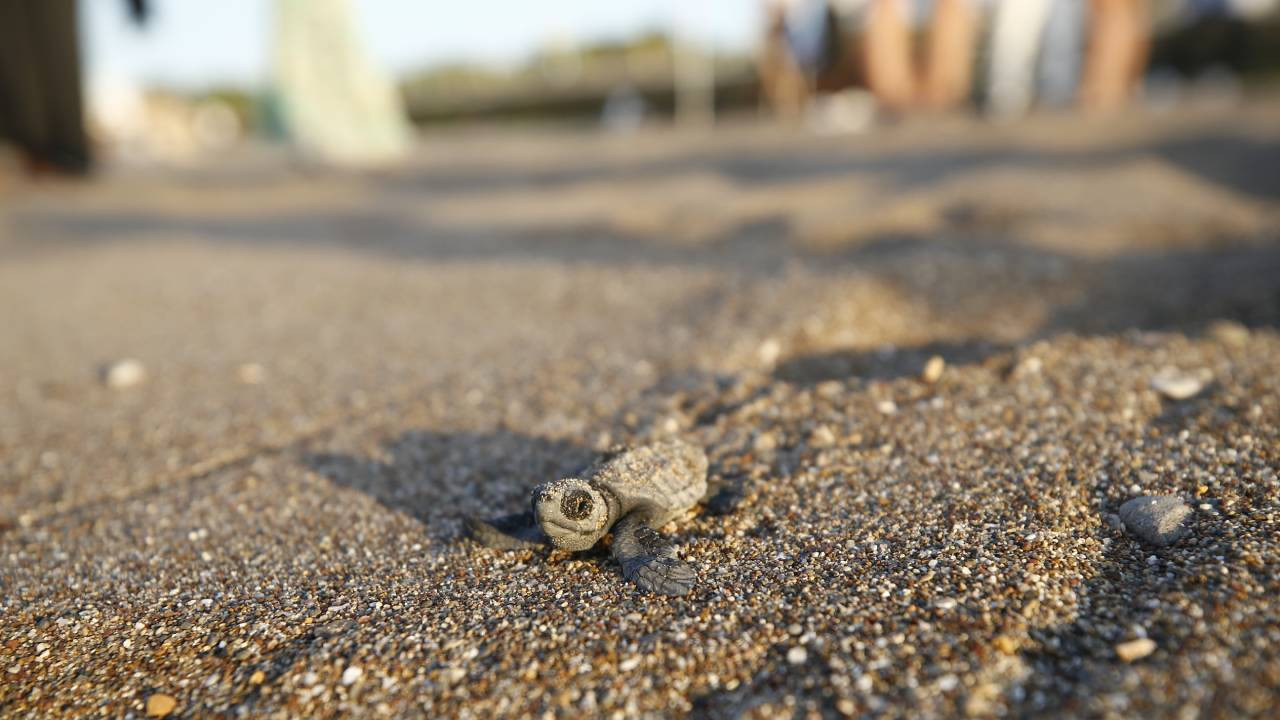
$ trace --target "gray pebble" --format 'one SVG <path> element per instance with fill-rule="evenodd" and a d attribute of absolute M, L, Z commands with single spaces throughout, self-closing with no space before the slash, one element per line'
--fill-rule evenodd
<path fill-rule="evenodd" d="M 1183 523 L 1192 510 L 1180 498 L 1170 495 L 1164 496 L 1143 496 L 1129 500 L 1120 507 L 1119 514 L 1129 532 L 1148 543 L 1160 546 L 1170 545 L 1185 536 L 1189 530 Z"/>

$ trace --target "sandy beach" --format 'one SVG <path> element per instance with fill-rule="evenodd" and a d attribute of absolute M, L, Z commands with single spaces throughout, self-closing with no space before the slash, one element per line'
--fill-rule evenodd
<path fill-rule="evenodd" d="M 1268 717 L 1280 699 L 1280 102 L 1265 100 L 1103 120 L 1047 116 L 1004 127 L 957 119 L 905 123 L 860 136 L 830 137 L 745 123 L 710 134 L 651 130 L 633 136 L 505 129 L 428 134 L 406 167 L 360 174 L 301 168 L 260 147 L 193 168 L 112 167 L 93 183 L 10 185 L 0 213 L 0 714 L 9 717 L 1029 717 Z M 461 537 L 460 515 L 520 511 L 535 483 L 577 471 L 610 446 L 671 436 L 704 446 L 713 480 L 742 487 L 741 504 L 730 514 L 695 513 L 664 528 L 700 575 L 694 592 L 678 599 L 644 594 L 623 580 L 604 547 L 583 554 L 483 549 Z M 1126 500 L 1172 494 L 1186 506 L 1185 536 L 1163 547 L 1140 537 L 1118 517 Z"/>

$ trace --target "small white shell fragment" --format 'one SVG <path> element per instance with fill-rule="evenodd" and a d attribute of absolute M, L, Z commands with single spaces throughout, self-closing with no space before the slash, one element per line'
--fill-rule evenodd
<path fill-rule="evenodd" d="M 1167 398 L 1174 400 L 1185 400 L 1195 396 L 1203 390 L 1211 376 L 1207 371 L 1202 371 L 1193 373 L 1180 371 L 1172 368 L 1165 368 L 1151 377 L 1151 384 L 1152 388 Z"/>
<path fill-rule="evenodd" d="M 104 384 L 113 389 L 123 389 L 141 384 L 146 378 L 146 368 L 138 359 L 126 358 L 109 363 L 101 369 L 101 377 Z"/>
<path fill-rule="evenodd" d="M 921 375 L 923 381 L 930 384 L 936 383 L 940 379 L 946 368 L 946 363 L 944 358 L 939 355 L 934 355 L 926 362 Z"/>
<path fill-rule="evenodd" d="M 781 353 L 782 348 L 780 342 L 774 338 L 767 338 L 759 347 L 757 351 L 760 362 L 766 366 L 771 366 L 775 364 Z"/>
<path fill-rule="evenodd" d="M 1148 638 L 1137 639 L 1120 643 L 1115 646 L 1115 652 L 1117 657 L 1121 660 L 1129 663 L 1147 656 L 1153 653 L 1157 647 L 1156 643 Z"/>
<path fill-rule="evenodd" d="M 243 363 L 237 369 L 237 376 L 240 382 L 247 385 L 256 385 L 262 383 L 265 378 L 265 369 L 261 364 L 255 363 Z"/>

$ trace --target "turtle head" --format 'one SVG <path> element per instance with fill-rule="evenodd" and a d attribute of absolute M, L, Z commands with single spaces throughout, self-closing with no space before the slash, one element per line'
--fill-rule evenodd
<path fill-rule="evenodd" d="M 573 551 L 580 551 L 590 549 L 606 532 L 609 518 L 609 506 L 604 494 L 584 480 L 573 478 L 564 478 L 537 486 L 533 494 L 533 512 L 539 526 L 557 548 Z"/>

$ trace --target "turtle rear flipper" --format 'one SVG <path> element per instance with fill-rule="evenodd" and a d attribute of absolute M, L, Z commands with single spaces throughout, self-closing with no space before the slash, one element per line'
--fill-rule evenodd
<path fill-rule="evenodd" d="M 741 505 L 745 492 L 744 482 L 741 477 L 735 477 L 708 482 L 707 488 L 700 501 L 706 514 L 713 516 L 719 516 L 731 514 Z"/>
<path fill-rule="evenodd" d="M 477 542 L 491 548 L 509 550 L 532 548 L 548 544 L 548 539 L 537 523 L 531 510 L 486 520 L 472 516 L 465 516 L 464 521 L 468 535 Z"/>
<path fill-rule="evenodd" d="M 678 559 L 675 554 L 674 546 L 649 525 L 647 513 L 632 512 L 617 522 L 614 527 L 613 556 L 621 566 L 624 577 L 646 591 L 669 595 L 684 595 L 691 591 L 697 576 L 692 566 Z"/>

